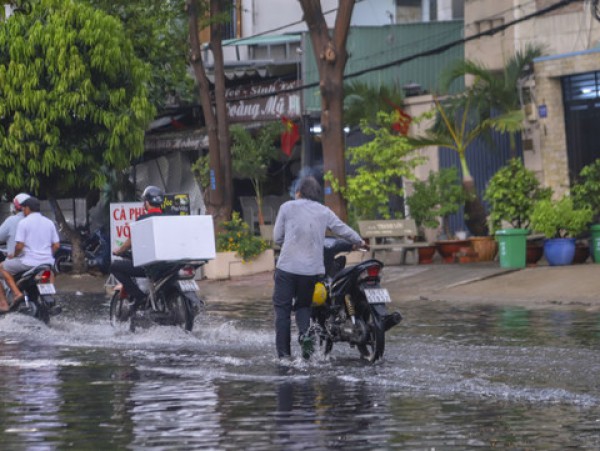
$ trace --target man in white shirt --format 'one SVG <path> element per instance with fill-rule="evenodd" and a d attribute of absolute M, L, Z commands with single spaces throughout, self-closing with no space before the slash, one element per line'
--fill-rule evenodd
<path fill-rule="evenodd" d="M 25 218 L 19 222 L 15 237 L 15 248 L 14 257 L 6 260 L 0 265 L 0 274 L 6 281 L 14 296 L 13 308 L 22 301 L 23 295 L 14 280 L 14 275 L 43 264 L 54 264 L 53 254 L 57 251 L 60 245 L 60 240 L 54 222 L 40 214 L 40 201 L 34 197 L 30 197 L 22 203 Z M 9 310 L 4 289 L 0 283 L 0 312 L 5 312 Z"/>
<path fill-rule="evenodd" d="M 25 217 L 23 211 L 22 203 L 31 196 L 25 193 L 20 193 L 15 196 L 11 205 L 11 211 L 13 214 L 7 218 L 5 220 L 0 226 L 0 242 L 6 242 L 6 254 L 10 257 L 14 256 L 16 228 L 19 222 Z"/>

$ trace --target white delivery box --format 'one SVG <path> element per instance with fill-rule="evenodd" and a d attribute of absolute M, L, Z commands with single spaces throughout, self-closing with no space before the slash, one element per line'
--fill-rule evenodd
<path fill-rule="evenodd" d="M 133 259 L 134 266 L 141 266 L 160 261 L 193 260 L 205 260 L 214 259 L 216 255 L 213 219 L 211 215 L 193 215 L 191 216 L 153 216 L 130 224 Z"/>

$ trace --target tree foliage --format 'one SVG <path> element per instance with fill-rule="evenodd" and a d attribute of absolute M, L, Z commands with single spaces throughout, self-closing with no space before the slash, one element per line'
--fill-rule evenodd
<path fill-rule="evenodd" d="M 494 231 L 500 229 L 503 221 L 510 223 L 515 228 L 528 228 L 533 208 L 538 200 L 549 199 L 552 191 L 548 188 L 542 188 L 533 171 L 526 169 L 520 159 L 511 159 L 508 164 L 496 172 L 491 178 L 485 191 L 484 198 L 490 205 L 490 222 Z"/>
<path fill-rule="evenodd" d="M 574 207 L 572 199 L 568 196 L 563 196 L 560 200 L 556 201 L 545 199 L 536 203 L 531 214 L 531 225 L 534 230 L 545 235 L 548 239 L 555 238 L 575 238 L 583 232 L 588 226 L 592 220 L 593 216 L 593 212 L 589 206 L 578 208 Z"/>
<path fill-rule="evenodd" d="M 324 176 L 329 180 L 334 190 L 341 193 L 348 202 L 357 218 L 371 219 L 378 218 L 390 218 L 389 199 L 391 195 L 402 195 L 401 181 L 403 177 L 410 179 L 414 179 L 414 168 L 425 161 L 424 157 L 414 155 L 414 149 L 409 143 L 407 137 L 395 133 L 392 129 L 392 124 L 398 121 L 396 112 L 391 113 L 379 112 L 377 116 L 377 126 L 373 127 L 365 120 L 361 123 L 361 128 L 364 134 L 374 136 L 373 140 L 357 147 L 347 149 L 347 153 L 350 163 L 355 167 L 354 174 L 347 176 L 347 186 L 342 186 L 330 171 Z"/>
<path fill-rule="evenodd" d="M 584 167 L 580 172 L 578 181 L 574 184 L 571 190 L 572 197 L 576 208 L 583 208 L 588 205 L 592 210 L 597 218 L 600 214 L 600 160 L 595 160 L 594 162 Z"/>
<path fill-rule="evenodd" d="M 148 99 L 146 84 L 149 78 L 149 68 L 136 57 L 131 44 L 119 21 L 103 12 L 75 0 L 41 0 L 34 3 L 31 14 L 16 14 L 0 24 L 0 178 L 9 188 L 48 192 L 58 194 L 71 187 L 101 187 L 107 178 L 102 167 L 123 168 L 144 152 L 144 132 L 155 111 Z"/>
<path fill-rule="evenodd" d="M 459 176 L 457 168 L 443 168 L 436 172 L 430 172 L 427 179 L 423 181 L 419 180 L 415 181 L 413 185 L 413 193 L 405 200 L 409 208 L 410 215 L 415 221 L 418 227 L 426 227 L 435 228 L 440 225 L 438 217 L 443 219 L 444 232 L 448 238 L 453 235 L 449 228 L 448 216 L 458 212 L 461 206 L 464 202 L 464 191 L 459 181 Z"/>
<path fill-rule="evenodd" d="M 259 225 L 264 223 L 262 212 L 262 184 L 267 178 L 270 161 L 278 157 L 280 152 L 275 145 L 276 140 L 283 130 L 283 125 L 279 122 L 273 122 L 263 127 L 255 134 L 239 124 L 231 126 L 230 131 L 232 136 L 233 144 L 231 150 L 233 174 L 236 177 L 250 179 L 256 196 L 258 211 Z"/>
<path fill-rule="evenodd" d="M 350 126 L 357 126 L 365 118 L 370 125 L 376 124 L 377 119 L 377 114 L 381 111 L 391 113 L 403 104 L 403 96 L 402 92 L 383 85 L 376 87 L 360 82 L 348 83 L 344 88 L 344 123 Z"/>
<path fill-rule="evenodd" d="M 187 39 L 187 24 L 184 7 L 185 0 L 146 0 L 142 1 L 120 0 L 81 0 L 117 18 L 122 22 L 124 31 L 132 42 L 134 51 L 138 58 L 149 65 L 151 69 L 148 85 L 149 96 L 152 103 L 158 110 L 162 109 L 170 103 L 188 103 L 197 97 L 193 78 L 188 71 L 188 63 L 189 45 Z"/>

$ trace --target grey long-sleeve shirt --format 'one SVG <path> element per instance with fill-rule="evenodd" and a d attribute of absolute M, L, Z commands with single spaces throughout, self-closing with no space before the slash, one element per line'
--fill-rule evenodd
<path fill-rule="evenodd" d="M 277 263 L 277 268 L 287 272 L 299 275 L 313 275 L 324 274 L 325 270 L 323 260 L 324 240 L 327 229 L 339 237 L 346 239 L 355 244 L 362 244 L 362 237 L 342 221 L 327 207 L 317 202 L 305 199 L 299 199 L 286 202 L 280 207 L 274 226 L 273 236 L 274 242 L 282 247 Z"/>

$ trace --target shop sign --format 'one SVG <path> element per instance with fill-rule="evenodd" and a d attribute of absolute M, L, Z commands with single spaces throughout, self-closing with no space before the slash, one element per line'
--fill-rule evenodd
<path fill-rule="evenodd" d="M 243 86 L 226 89 L 226 96 L 229 119 L 232 123 L 237 122 L 259 121 L 280 119 L 282 115 L 291 118 L 296 118 L 301 116 L 301 91 L 285 91 L 295 88 L 299 82 L 296 81 L 278 81 L 266 84 L 260 84 L 249 86 Z"/>

